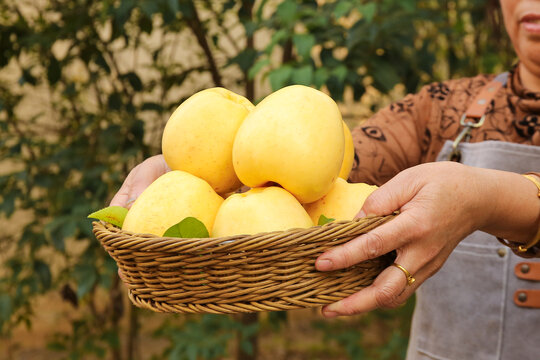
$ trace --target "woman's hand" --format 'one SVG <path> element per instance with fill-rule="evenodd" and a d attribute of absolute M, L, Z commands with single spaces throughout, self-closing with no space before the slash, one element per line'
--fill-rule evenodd
<path fill-rule="evenodd" d="M 132 204 L 143 191 L 156 179 L 170 170 L 165 161 L 163 155 L 157 155 L 147 159 L 131 170 L 118 192 L 115 195 L 111 201 L 110 206 L 120 206 L 130 208 Z"/>
<path fill-rule="evenodd" d="M 165 161 L 163 155 L 157 155 L 147 159 L 131 170 L 121 187 L 110 202 L 110 206 L 121 206 L 129 209 L 133 203 L 144 190 L 156 179 L 170 170 Z M 127 279 L 123 275 L 121 269 L 118 269 L 118 275 L 123 282 L 127 283 Z"/>
<path fill-rule="evenodd" d="M 323 315 L 327 317 L 357 314 L 379 308 L 395 307 L 404 303 L 421 284 L 440 269 L 452 251 L 463 238 L 478 229 L 502 236 L 520 233 L 513 240 L 526 241 L 527 236 L 533 236 L 538 214 L 538 207 L 534 184 L 518 174 L 475 168 L 452 162 L 440 162 L 421 165 L 405 170 L 383 185 L 369 196 L 357 217 L 368 215 L 387 215 L 398 209 L 401 213 L 389 222 L 343 245 L 330 250 L 321 255 L 316 262 L 317 269 L 323 271 L 345 268 L 357 263 L 380 256 L 393 250 L 397 252 L 396 263 L 404 267 L 417 280 L 408 286 L 406 276 L 398 267 L 390 266 L 377 277 L 372 285 L 340 301 L 323 307 Z M 519 225 L 506 225 L 503 219 L 518 221 Z M 510 219 L 512 212 L 520 214 L 514 219 Z M 525 217 L 521 216 L 525 210 L 523 206 L 528 207 Z"/>

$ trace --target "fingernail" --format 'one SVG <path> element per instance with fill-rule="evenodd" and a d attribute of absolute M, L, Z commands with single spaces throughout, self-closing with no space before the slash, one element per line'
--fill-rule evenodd
<path fill-rule="evenodd" d="M 359 210 L 361 211 L 357 214 L 357 218 L 362 218 L 366 217 L 366 213 L 362 210 Z"/>
<path fill-rule="evenodd" d="M 320 259 L 316 261 L 316 268 L 319 270 L 323 271 L 332 270 L 333 268 L 333 263 L 331 260 L 327 259 Z"/>
<path fill-rule="evenodd" d="M 323 311 L 323 315 L 327 318 L 333 318 L 338 316 L 339 314 L 337 312 L 329 311 Z"/>

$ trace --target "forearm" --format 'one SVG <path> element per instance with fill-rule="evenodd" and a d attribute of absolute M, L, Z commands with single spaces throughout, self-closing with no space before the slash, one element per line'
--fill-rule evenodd
<path fill-rule="evenodd" d="M 491 195 L 493 199 L 489 199 L 484 203 L 492 209 L 486 208 L 489 216 L 486 222 L 480 230 L 484 231 L 512 242 L 525 244 L 532 240 L 537 234 L 540 224 L 540 200 L 538 197 L 538 189 L 534 183 L 523 176 L 515 173 L 495 170 L 478 169 L 487 179 L 486 183 L 489 184 L 486 189 Z"/>

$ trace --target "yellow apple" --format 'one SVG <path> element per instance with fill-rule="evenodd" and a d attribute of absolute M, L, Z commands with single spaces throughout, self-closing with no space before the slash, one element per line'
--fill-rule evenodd
<path fill-rule="evenodd" d="M 125 218 L 122 229 L 137 233 L 147 233 L 162 236 L 167 229 L 188 217 L 195 217 L 203 223 L 210 233 L 213 226 L 216 214 L 223 200 L 212 188 L 207 182 L 195 176 L 183 171 L 171 171 L 157 178 L 150 186 L 149 185 L 133 204 Z"/>
<path fill-rule="evenodd" d="M 341 115 L 336 103 L 327 95 L 315 89 L 299 85 L 293 85 L 281 89 L 268 96 L 255 107 L 246 118 L 238 130 L 233 147 L 233 162 L 235 170 L 242 183 L 251 187 L 260 187 L 272 183 L 277 183 L 292 194 L 302 203 L 312 202 L 322 197 L 329 191 L 339 174 L 344 156 L 344 133 Z"/>
<path fill-rule="evenodd" d="M 232 162 L 232 147 L 237 130 L 253 107 L 249 100 L 224 88 L 211 88 L 199 92 L 192 96 L 181 104 L 170 117 L 164 129 L 162 141 L 162 151 L 166 162 L 172 170 L 180 170 L 188 172 L 208 182 L 217 193 L 222 194 L 235 190 L 241 185 L 235 173 Z"/>
<path fill-rule="evenodd" d="M 353 142 L 352 135 L 349 128 L 345 122 L 343 122 L 343 126 L 345 146 L 343 162 L 340 170 L 339 177 L 345 180 L 347 180 L 353 165 L 355 151 Z"/>
<path fill-rule="evenodd" d="M 216 216 L 212 233 L 212 237 L 218 237 L 245 234 L 256 234 L 262 232 L 267 232 L 285 230 L 296 228 L 308 228 L 313 226 L 311 219 L 305 210 L 295 197 L 282 188 L 273 186 L 275 187 L 255 188 L 244 193 L 234 194 L 227 198 L 220 207 Z"/>
<path fill-rule="evenodd" d="M 353 220 L 362 207 L 366 199 L 371 193 L 377 189 L 377 186 L 363 183 L 349 183 L 342 178 L 338 178 L 330 192 L 322 198 L 315 202 L 304 205 L 314 224 L 318 224 L 320 216 L 323 215 L 328 218 L 332 218 L 336 220 Z"/>

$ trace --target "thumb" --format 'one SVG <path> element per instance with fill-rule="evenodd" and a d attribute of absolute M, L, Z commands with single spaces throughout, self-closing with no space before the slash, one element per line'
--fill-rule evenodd
<path fill-rule="evenodd" d="M 393 212 L 401 209 L 401 207 L 411 200 L 419 190 L 418 183 L 405 172 L 400 173 L 384 184 L 368 196 L 357 216 L 358 218 L 368 216 L 379 216 L 391 214 Z"/>
<path fill-rule="evenodd" d="M 136 166 L 128 175 L 120 189 L 111 201 L 110 206 L 122 206 L 128 208 L 130 208 L 132 204 L 146 188 L 162 175 L 170 170 L 164 160 L 163 155 L 158 155 L 147 159 L 142 163 Z"/>

